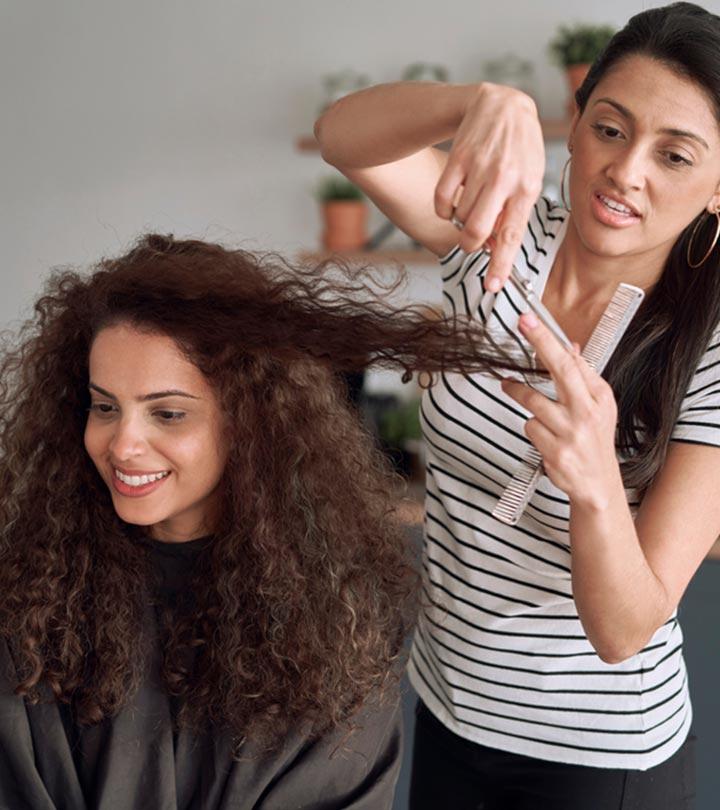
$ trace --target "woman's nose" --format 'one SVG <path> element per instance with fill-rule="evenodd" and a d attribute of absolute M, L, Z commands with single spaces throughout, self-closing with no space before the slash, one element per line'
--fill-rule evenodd
<path fill-rule="evenodd" d="M 620 192 L 638 191 L 644 188 L 646 175 L 646 159 L 640 149 L 628 149 L 617 155 L 614 160 L 608 165 L 605 172 L 607 177 Z"/>
<path fill-rule="evenodd" d="M 112 454 L 120 461 L 136 457 L 145 451 L 146 441 L 142 427 L 139 421 L 131 418 L 123 418 L 117 422 L 115 431 L 111 439 L 109 448 Z"/>

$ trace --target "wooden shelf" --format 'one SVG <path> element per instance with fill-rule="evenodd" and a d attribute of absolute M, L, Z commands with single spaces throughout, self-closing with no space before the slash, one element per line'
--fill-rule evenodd
<path fill-rule="evenodd" d="M 541 124 L 544 136 L 546 140 L 564 140 L 567 136 L 569 132 L 570 121 L 567 119 L 541 119 Z M 304 152 L 315 152 L 319 151 L 319 145 L 313 135 L 303 135 L 296 138 L 295 145 L 297 151 Z"/>
<path fill-rule="evenodd" d="M 346 252 L 314 251 L 306 250 L 299 253 L 300 260 L 304 262 L 317 263 L 335 258 L 340 258 L 353 263 L 357 263 L 377 265 L 398 263 L 403 265 L 418 264 L 426 265 L 430 264 L 437 265 L 439 260 L 437 256 L 424 249 L 381 249 L 370 251 L 350 251 Z"/>

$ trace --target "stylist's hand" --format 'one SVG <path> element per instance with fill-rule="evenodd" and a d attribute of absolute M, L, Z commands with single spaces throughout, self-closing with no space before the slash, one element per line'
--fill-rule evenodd
<path fill-rule="evenodd" d="M 480 249 L 489 239 L 492 250 L 492 257 L 485 281 L 486 289 L 497 292 L 508 278 L 534 204 L 541 192 L 545 165 L 543 137 L 535 105 L 531 98 L 518 90 L 483 82 L 467 109 L 455 136 L 446 167 L 436 187 L 435 206 L 438 216 L 450 220 L 453 216 L 463 225 L 459 243 L 464 251 L 469 252 Z"/>
<path fill-rule="evenodd" d="M 520 317 L 520 329 L 534 348 L 543 365 L 550 373 L 555 385 L 557 402 L 526 385 L 512 380 L 503 380 L 503 391 L 533 415 L 526 423 L 525 432 L 542 456 L 545 470 L 552 482 L 569 496 L 572 505 L 602 509 L 620 484 L 620 471 L 615 448 L 617 408 L 613 392 L 609 384 L 591 368 L 578 352 L 573 353 L 564 348 L 549 330 L 531 312 Z"/>

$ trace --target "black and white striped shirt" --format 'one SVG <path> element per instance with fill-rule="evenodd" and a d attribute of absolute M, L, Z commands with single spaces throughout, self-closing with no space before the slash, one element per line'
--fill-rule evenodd
<path fill-rule="evenodd" d="M 682 647 L 682 632 L 675 616 L 665 623 L 641 652 L 619 664 L 603 663 L 583 632 L 572 594 L 567 496 L 544 477 L 518 525 L 510 526 L 495 520 L 490 513 L 530 445 L 522 429 L 529 414 L 502 393 L 498 381 L 483 375 L 443 374 L 423 396 L 422 419 L 427 451 L 427 496 L 423 563 L 424 597 L 408 669 L 414 687 L 436 717 L 456 734 L 484 745 L 542 759 L 600 767 L 647 769 L 670 757 L 686 739 L 692 718 Z M 486 253 L 465 254 L 457 247 L 441 260 L 445 310 L 485 319 L 493 330 L 517 332 L 518 314 L 526 308 L 509 284 L 496 296 L 483 297 L 482 278 L 488 262 Z M 701 361 L 684 401 L 672 438 L 720 446 L 720 344 L 716 338 Z M 536 205 L 516 265 L 531 278 L 540 296 L 564 233 L 567 213 L 542 199 Z M 637 506 L 637 493 L 627 490 L 631 509 Z"/>

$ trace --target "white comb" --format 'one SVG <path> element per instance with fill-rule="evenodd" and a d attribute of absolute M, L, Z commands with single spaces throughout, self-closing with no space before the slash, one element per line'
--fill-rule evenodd
<path fill-rule="evenodd" d="M 644 290 L 629 284 L 620 283 L 611 300 L 582 352 L 582 356 L 597 373 L 601 374 L 641 303 L 644 297 Z M 515 525 L 524 511 L 544 472 L 541 454 L 532 446 L 523 459 L 520 466 L 503 492 L 492 513 L 493 517 L 504 523 Z"/>

